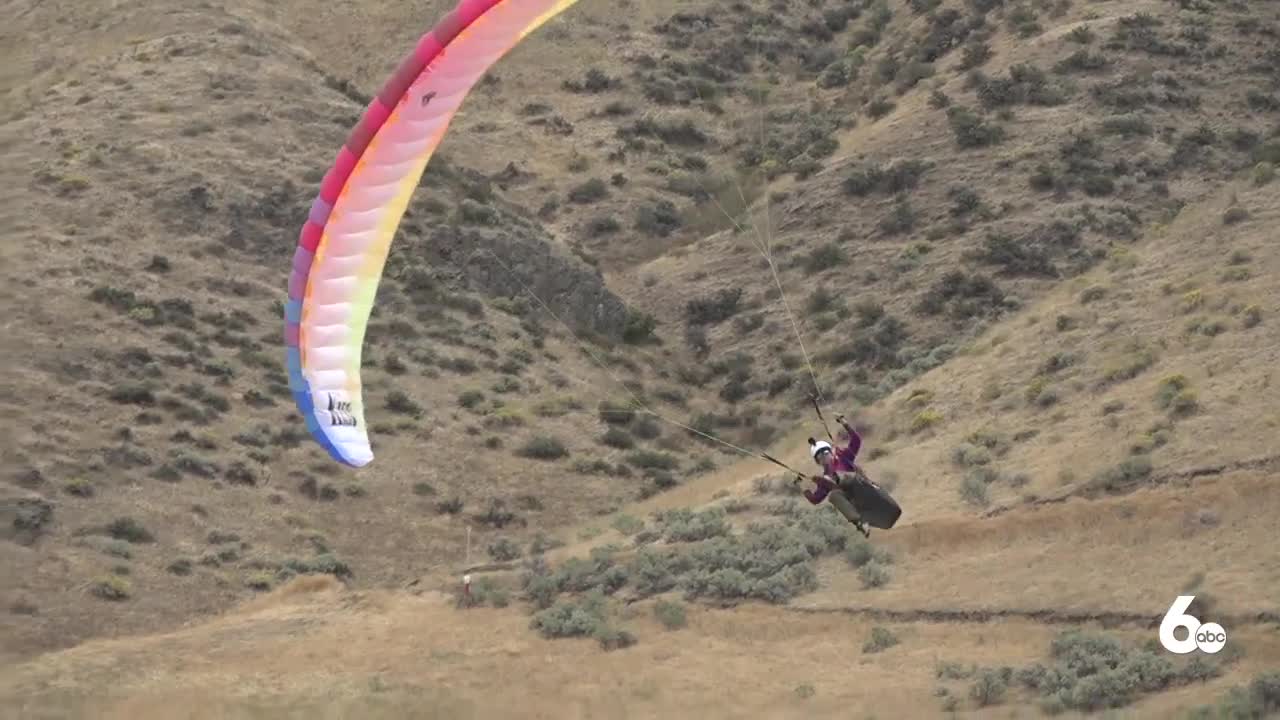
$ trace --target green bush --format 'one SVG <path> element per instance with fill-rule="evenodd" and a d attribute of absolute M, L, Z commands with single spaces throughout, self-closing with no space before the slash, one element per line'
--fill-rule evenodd
<path fill-rule="evenodd" d="M 970 689 L 970 697 L 974 699 L 980 707 L 998 704 L 1004 697 L 1008 688 L 1008 673 L 997 670 L 984 670 L 974 682 Z"/>
<path fill-rule="evenodd" d="M 598 178 L 592 178 L 572 188 L 569 192 L 568 197 L 570 201 L 580 204 L 590 204 L 607 198 L 609 194 L 608 185 L 602 180 Z"/>
<path fill-rule="evenodd" d="M 1163 378 L 1160 382 L 1155 397 L 1156 404 L 1162 409 L 1168 411 L 1170 415 L 1179 416 L 1191 415 L 1199 408 L 1196 392 L 1190 386 L 1189 382 L 1181 373 Z"/>
<path fill-rule="evenodd" d="M 111 601 L 122 601 L 128 599 L 132 593 L 131 587 L 127 580 L 117 575 L 110 575 L 98 579 L 90 586 L 90 592 L 99 598 Z"/>
<path fill-rule="evenodd" d="M 738 312 L 743 293 L 742 288 L 735 287 L 718 291 L 711 296 L 688 301 L 686 305 L 686 320 L 691 325 L 715 325 L 732 317 Z"/>
<path fill-rule="evenodd" d="M 1230 688 L 1215 706 L 1202 706 L 1195 709 L 1190 716 L 1194 720 L 1259 720 L 1280 714 L 1280 672 L 1271 672 L 1257 675 L 1247 686 L 1238 686 Z"/>
<path fill-rule="evenodd" d="M 1080 630 L 1069 630 L 1059 634 L 1050 645 L 1051 665 L 1036 663 L 1019 670 L 1010 677 L 1004 669 L 984 673 L 1000 672 L 999 680 L 1006 684 L 1012 680 L 1041 694 L 1043 710 L 1056 713 L 1068 709 L 1089 712 L 1128 705 L 1143 694 L 1157 692 L 1176 685 L 1216 676 L 1219 671 L 1217 666 L 1200 658 L 1187 662 L 1179 669 L 1169 657 L 1147 650 L 1126 647 L 1113 637 Z"/>
<path fill-rule="evenodd" d="M 640 417 L 633 425 L 631 429 L 632 434 L 643 440 L 653 440 L 661 436 L 661 428 L 657 421 L 651 416 L 646 415 Z"/>
<path fill-rule="evenodd" d="M 967 107 L 956 105 L 947 108 L 947 116 L 949 124 L 955 136 L 957 146 L 962 149 L 977 148 L 985 147 L 1001 143 L 1005 138 L 1005 131 L 1000 127 L 987 122 L 980 116 Z"/>
<path fill-rule="evenodd" d="M 669 201 L 664 199 L 638 207 L 635 227 L 647 235 L 658 237 L 666 237 L 683 225 L 680 215 L 675 205 Z"/>
<path fill-rule="evenodd" d="M 623 514 L 616 517 L 612 524 L 615 529 L 624 535 L 631 536 L 637 534 L 646 527 L 643 521 L 630 515 Z"/>
<path fill-rule="evenodd" d="M 329 574 L 341 579 L 351 578 L 353 574 L 349 566 L 331 553 L 326 552 L 305 560 L 294 558 L 288 559 L 281 564 L 280 577 L 284 579 L 296 574 Z"/>
<path fill-rule="evenodd" d="M 653 338 L 657 323 L 656 318 L 650 314 L 636 311 L 630 311 L 627 316 L 622 335 L 624 342 L 632 344 L 641 344 L 649 341 Z"/>
<path fill-rule="evenodd" d="M 633 437 L 624 430 L 614 427 L 610 427 L 601 438 L 601 442 L 610 447 L 626 450 L 634 447 L 635 443 Z"/>
<path fill-rule="evenodd" d="M 464 500 L 455 497 L 440 501 L 435 506 L 436 511 L 442 514 L 455 515 L 460 513 L 464 507 Z"/>
<path fill-rule="evenodd" d="M 897 636 L 885 627 L 876 626 L 871 629 L 870 635 L 863 645 L 862 649 L 863 653 L 877 653 L 899 644 L 899 640 Z"/>
<path fill-rule="evenodd" d="M 861 567 L 858 572 L 859 578 L 865 589 L 880 588 L 887 584 L 891 578 L 891 574 L 887 568 L 879 562 L 872 560 Z"/>
<path fill-rule="evenodd" d="M 654 607 L 654 615 L 669 631 L 685 627 L 687 623 L 686 610 L 684 605 L 677 602 L 665 600 L 659 600 Z"/>
<path fill-rule="evenodd" d="M 517 559 L 521 556 L 522 552 L 519 544 L 506 537 L 500 537 L 488 546 L 487 551 L 490 557 L 494 560 L 500 562 L 512 561 Z"/>
<path fill-rule="evenodd" d="M 990 502 L 987 483 L 982 476 L 974 473 L 967 473 L 961 483 L 959 491 L 962 499 L 967 503 L 979 507 L 986 507 Z"/>
<path fill-rule="evenodd" d="M 420 417 L 423 413 L 423 408 L 414 401 L 405 393 L 401 391 L 392 391 L 387 397 L 386 408 L 392 412 L 409 415 L 416 418 Z"/>
<path fill-rule="evenodd" d="M 114 520 L 105 527 L 106 533 L 112 538 L 131 543 L 151 543 L 155 541 L 154 535 L 137 521 L 130 517 L 121 517 Z"/>
<path fill-rule="evenodd" d="M 551 436 L 542 435 L 531 438 L 526 444 L 519 449 L 518 454 L 523 457 L 541 460 L 555 460 L 567 457 L 570 453 L 560 440 Z"/>
<path fill-rule="evenodd" d="M 1110 492 L 1122 490 L 1150 475 L 1153 468 L 1150 457 L 1146 455 L 1138 455 L 1126 459 L 1114 467 L 1101 471 L 1094 475 L 1091 482 L 1092 487 L 1097 490 Z"/>
<path fill-rule="evenodd" d="M 483 606 L 488 606 L 498 608 L 503 608 L 509 606 L 510 598 L 508 591 L 491 578 L 483 577 L 476 581 L 471 588 L 471 596 L 474 603 Z"/>
<path fill-rule="evenodd" d="M 730 531 L 724 508 L 714 507 L 700 512 L 687 509 L 676 509 L 658 513 L 655 518 L 657 526 L 668 542 L 695 542 L 727 535 Z"/>
<path fill-rule="evenodd" d="M 963 443 L 952 450 L 952 459 L 955 464 L 962 466 L 979 466 L 986 465 L 991 462 L 991 454 L 986 448 L 973 445 L 969 443 Z"/>
<path fill-rule="evenodd" d="M 634 407 L 626 404 L 617 403 L 605 400 L 601 402 L 598 407 L 598 412 L 600 419 L 606 423 L 614 425 L 628 425 L 633 421 L 636 415 L 636 411 Z"/>
<path fill-rule="evenodd" d="M 882 566 L 892 564 L 893 558 L 889 551 L 872 543 L 867 539 L 860 537 L 855 537 L 846 543 L 844 551 L 844 556 L 849 565 L 854 568 L 861 568 L 869 563 L 874 562 Z"/>
<path fill-rule="evenodd" d="M 596 591 L 579 600 L 566 600 L 558 601 L 552 606 L 535 614 L 530 626 L 546 638 L 585 637 L 594 635 L 605 622 L 607 607 L 604 595 Z"/>
<path fill-rule="evenodd" d="M 627 648 L 636 644 L 637 640 L 633 634 L 628 631 L 612 627 L 606 623 L 600 623 L 592 633 L 603 650 L 610 651 Z"/>
<path fill-rule="evenodd" d="M 679 468 L 679 460 L 672 455 L 665 453 L 646 450 L 640 450 L 627 455 L 627 462 L 636 467 L 646 470 L 657 470 L 674 471 Z"/>
<path fill-rule="evenodd" d="M 458 397 L 458 402 L 459 406 L 465 409 L 474 409 L 484 402 L 485 396 L 483 392 L 478 390 L 470 390 L 462 392 Z"/>

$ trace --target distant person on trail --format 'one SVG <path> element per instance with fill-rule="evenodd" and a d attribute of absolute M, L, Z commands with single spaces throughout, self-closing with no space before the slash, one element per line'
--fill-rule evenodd
<path fill-rule="evenodd" d="M 809 479 L 816 485 L 816 489 L 804 489 L 803 494 L 811 504 L 817 505 L 829 498 L 833 506 L 865 536 L 869 537 L 869 532 L 865 527 L 859 513 L 842 487 L 846 481 L 841 477 L 841 473 L 863 475 L 855 461 L 862 443 L 860 434 L 846 422 L 843 415 L 837 415 L 835 419 L 845 430 L 850 440 L 844 448 L 836 449 L 827 441 L 817 441 L 813 438 L 807 439 L 813 460 L 823 469 L 822 475 L 813 475 Z M 794 482 L 798 485 L 804 478 L 798 476 Z"/>

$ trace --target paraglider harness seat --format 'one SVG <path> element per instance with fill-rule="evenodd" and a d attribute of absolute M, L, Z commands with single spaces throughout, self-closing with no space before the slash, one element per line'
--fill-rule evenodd
<path fill-rule="evenodd" d="M 880 529 L 889 529 L 893 527 L 901 513 L 900 507 L 884 489 L 869 479 L 861 469 L 855 466 L 852 472 L 836 473 L 837 487 L 828 497 L 832 503 L 865 537 L 869 537 L 868 525 Z M 840 507 L 847 501 L 849 508 Z M 854 517 L 849 517 L 852 510 Z"/>

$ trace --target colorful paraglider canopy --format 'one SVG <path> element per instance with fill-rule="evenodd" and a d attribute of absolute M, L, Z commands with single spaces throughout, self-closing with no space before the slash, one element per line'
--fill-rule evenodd
<path fill-rule="evenodd" d="M 337 461 L 359 468 L 372 461 L 360 372 L 362 347 L 368 320 L 390 245 L 409 202 L 432 155 L 465 97 L 488 68 L 531 32 L 577 0 L 463 0 L 417 43 L 366 109 L 324 177 L 299 238 L 288 283 L 284 334 L 290 387 L 310 433 Z"/>

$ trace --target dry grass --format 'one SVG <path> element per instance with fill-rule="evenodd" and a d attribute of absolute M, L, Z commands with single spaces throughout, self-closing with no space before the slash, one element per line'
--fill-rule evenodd
<path fill-rule="evenodd" d="M 659 319 L 660 346 L 615 348 L 612 375 L 640 383 L 660 411 L 682 422 L 714 412 L 721 434 L 807 470 L 808 376 L 755 241 L 768 243 L 793 308 L 821 285 L 834 301 L 798 319 L 829 401 L 870 424 L 865 461 L 906 508 L 898 528 L 871 537 L 895 556 L 889 583 L 869 591 L 841 559 L 819 564 L 821 588 L 795 602 L 813 608 L 1054 611 L 1158 616 L 1189 576 L 1201 571 L 1223 614 L 1274 611 L 1275 569 L 1257 556 L 1274 534 L 1274 464 L 1248 464 L 1275 455 L 1280 261 L 1270 237 L 1280 205 L 1253 171 L 1275 128 L 1256 98 L 1275 91 L 1263 48 L 1280 19 L 1270 3 L 1217 3 L 1204 13 L 1169 2 L 1034 4 L 1036 32 L 1014 7 L 991 13 L 986 90 L 948 52 L 909 90 L 887 56 L 922 44 L 935 19 L 898 2 L 849 85 L 832 85 L 791 55 L 765 70 L 764 47 L 739 47 L 755 68 L 700 87 L 686 106 L 651 103 L 658 75 L 697 77 L 686 68 L 740 45 L 747 31 L 725 15 L 685 47 L 664 23 L 711 6 L 585 0 L 515 49 L 466 103 L 396 245 L 364 371 L 378 461 L 359 475 L 336 472 L 307 439 L 297 446 L 280 430 L 301 427 L 279 383 L 279 299 L 299 217 L 366 95 L 445 6 L 387 0 L 352 5 L 240 0 L 223 8 L 21 2 L 0 37 L 10 62 L 0 72 L 8 192 L 0 205 L 6 374 L 0 380 L 0 458 L 9 470 L 0 488 L 2 586 L 0 706 L 24 716 L 162 716 L 178 702 L 211 716 L 498 717 L 504 702 L 547 717 L 661 717 L 704 710 L 709 717 L 846 717 L 850 706 L 882 716 L 928 716 L 938 711 L 932 663 L 946 659 L 1010 665 L 1039 658 L 1054 628 L 1028 621 L 893 624 L 902 643 L 848 667 L 868 628 L 864 616 L 797 614 L 782 608 L 689 609 L 689 627 L 666 635 L 643 602 L 625 620 L 641 643 L 605 654 L 593 640 L 540 641 L 517 607 L 455 611 L 443 596 L 386 591 L 416 577 L 420 588 L 444 588 L 500 534 L 526 544 L 540 531 L 569 542 L 548 554 L 555 562 L 628 537 L 610 526 L 619 512 L 643 519 L 656 510 L 738 502 L 734 525 L 762 517 L 752 485 L 778 468 L 702 445 L 671 426 L 637 446 L 679 456 L 678 486 L 636 502 L 656 481 L 616 472 L 630 452 L 604 446 L 597 402 L 625 396 L 562 329 L 543 317 L 544 345 L 505 301 L 443 283 L 444 297 L 416 299 L 399 273 L 435 264 L 468 276 L 472 268 L 438 255 L 435 231 L 490 177 L 514 248 L 557 247 L 564 267 Z M 1267 627 L 1229 628 L 1247 651 L 1225 678 L 1152 696 L 1134 707 L 1151 718 L 1199 703 L 1279 657 Z M 761 2 L 748 3 L 795 53 L 841 57 L 874 16 L 869 10 L 832 34 Z M 736 287 L 744 290 L 737 316 L 704 327 L 707 358 L 686 346 L 688 304 Z M 961 148 L 938 93 L 1005 129 L 1002 143 Z M 1028 94 L 1004 108 L 982 108 L 1025 63 L 1044 70 L 1063 103 Z M 712 139 L 702 148 L 618 135 L 637 121 L 689 122 Z M 743 168 L 743 152 L 756 140 L 798 136 L 822 136 L 808 154 Z M 664 237 L 633 228 L 639 207 L 669 199 L 686 224 Z M 925 169 L 852 195 L 845 180 L 858 171 L 904 167 L 905 160 Z M 621 84 L 600 94 L 568 92 L 569 69 L 598 69 Z M 537 434 L 558 438 L 569 457 L 543 461 L 516 455 Z M 1058 73 L 1054 66 L 1084 46 L 1110 61 L 1099 71 Z M 135 517 L 154 542 L 104 538 L 99 529 L 118 518 Z M 990 507 L 968 505 L 958 492 L 965 474 L 981 472 Z M 594 177 L 609 185 L 605 200 L 569 203 L 569 190 Z M 515 514 L 514 525 L 488 529 L 481 516 L 496 497 Z M 341 569 L 353 571 L 346 588 L 325 574 L 288 580 L 298 567 Z M 38 529 L 10 523 L 41 501 L 52 511 Z M 397 391 L 425 411 L 418 419 L 384 407 Z M 1161 379 L 1186 378 L 1178 403 L 1159 399 Z M 983 447 L 987 464 L 954 462 L 959 446 Z M 1129 33 L 1139 11 L 1161 20 L 1149 34 Z M 597 218 L 617 217 L 618 233 L 590 236 Z M 100 581 L 129 591 L 111 602 L 93 592 Z M 604 111 L 611 101 L 645 110 L 621 116 Z M 961 205 L 955 188 L 978 190 L 977 204 Z M 733 218 L 694 198 L 712 192 Z M 713 179 L 738 177 L 744 198 Z M 573 254 L 600 264 L 597 280 Z M 812 257 L 844 258 L 824 271 Z"/>
<path fill-rule="evenodd" d="M 850 706 L 898 716 L 929 717 L 940 715 L 932 695 L 938 662 L 1020 665 L 1039 660 L 1056 629 L 1027 621 L 889 624 L 901 643 L 849 667 L 853 641 L 869 631 L 863 618 L 834 615 L 822 619 L 775 609 L 747 608 L 732 612 L 692 609 L 679 637 L 666 638 L 646 606 L 634 607 L 630 623 L 653 639 L 622 652 L 602 653 L 592 640 L 543 641 L 528 633 L 520 614 L 493 610 L 457 611 L 439 594 L 293 593 L 268 604 L 236 611 L 207 625 L 146 639 L 96 642 L 7 671 L 0 681 L 0 694 L 10 711 L 23 708 L 24 717 L 170 717 L 175 701 L 190 709 L 187 717 L 348 717 L 515 717 L 561 717 L 662 717 L 691 708 L 712 718 L 845 717 Z M 1229 681 L 1217 680 L 1136 705 L 1134 717 L 1158 717 L 1172 708 L 1219 692 Z M 1247 649 L 1240 671 L 1250 673 L 1274 663 L 1280 648 L 1267 633 L 1241 628 L 1235 631 Z M 1116 636 L 1139 643 L 1146 634 L 1122 630 Z M 807 684 L 815 691 L 805 700 L 797 690 Z M 846 667 L 846 673 L 814 672 L 829 667 Z"/>

